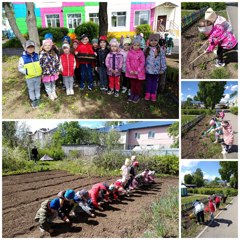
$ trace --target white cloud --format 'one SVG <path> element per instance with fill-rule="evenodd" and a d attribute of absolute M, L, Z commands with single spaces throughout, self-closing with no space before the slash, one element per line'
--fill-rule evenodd
<path fill-rule="evenodd" d="M 181 96 L 184 96 L 184 93 L 181 93 Z"/>
<path fill-rule="evenodd" d="M 213 180 L 218 176 L 213 175 L 204 174 L 204 177 L 202 178 L 207 179 L 211 181 Z"/>
<path fill-rule="evenodd" d="M 193 98 L 193 96 L 191 95 L 187 95 L 187 98 Z"/>
<path fill-rule="evenodd" d="M 182 160 L 181 163 L 181 167 L 185 167 L 185 168 L 189 169 L 193 167 L 198 165 L 199 161 L 184 160 Z"/>
<path fill-rule="evenodd" d="M 230 96 L 230 94 L 225 94 L 224 98 L 222 98 L 220 102 L 227 102 L 229 100 Z"/>
<path fill-rule="evenodd" d="M 191 88 L 187 88 L 188 92 L 189 91 L 193 90 Z"/>
<path fill-rule="evenodd" d="M 234 85 L 232 86 L 231 86 L 230 90 L 233 91 L 239 90 L 238 89 L 238 85 Z"/>

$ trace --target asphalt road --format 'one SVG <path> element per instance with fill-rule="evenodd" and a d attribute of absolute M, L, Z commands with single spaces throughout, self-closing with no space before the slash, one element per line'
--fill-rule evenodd
<path fill-rule="evenodd" d="M 238 7 L 237 3 L 233 4 L 235 3 L 226 3 L 227 5 L 227 9 L 226 9 L 228 13 L 231 23 L 231 24 L 233 28 L 233 32 L 238 40 Z"/>

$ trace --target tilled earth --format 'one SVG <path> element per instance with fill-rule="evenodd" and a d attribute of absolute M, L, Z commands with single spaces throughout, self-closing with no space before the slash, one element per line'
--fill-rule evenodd
<path fill-rule="evenodd" d="M 73 175 L 63 171 L 53 171 L 49 172 L 42 172 L 3 177 L 3 198 L 2 202 L 3 230 L 3 237 L 22 237 L 26 238 L 37 237 L 49 237 L 49 233 L 41 233 L 38 228 L 38 224 L 34 220 L 35 215 L 41 204 L 45 199 L 54 198 L 59 191 L 70 188 L 75 190 L 79 190 L 83 188 L 90 189 L 93 184 L 105 181 L 109 183 L 117 179 L 114 177 L 106 177 L 84 178 L 78 175 Z M 135 190 L 130 197 L 123 198 L 121 202 L 116 202 L 104 205 L 104 211 L 95 211 L 97 218 L 90 218 L 83 212 L 78 218 L 72 218 L 73 226 L 70 228 L 69 224 L 64 223 L 60 220 L 55 221 L 55 232 L 51 237 L 84 237 L 88 238 L 97 237 L 105 238 L 122 237 L 141 237 L 146 229 L 146 223 L 142 220 L 143 213 L 155 199 L 163 196 L 168 190 L 169 185 L 178 186 L 178 178 L 169 178 L 156 179 L 157 184 Z"/>

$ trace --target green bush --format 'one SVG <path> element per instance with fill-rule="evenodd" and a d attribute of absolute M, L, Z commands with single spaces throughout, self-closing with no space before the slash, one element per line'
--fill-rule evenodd
<path fill-rule="evenodd" d="M 210 115 L 215 113 L 215 110 L 207 109 L 182 109 L 182 114 L 185 115 L 199 115 L 203 114 Z"/>
<path fill-rule="evenodd" d="M 78 38 L 83 34 L 86 34 L 88 37 L 90 41 L 94 38 L 98 38 L 99 28 L 99 27 L 96 23 L 90 22 L 85 22 L 78 26 L 75 30 L 75 34 L 76 34 Z"/>
<path fill-rule="evenodd" d="M 62 38 L 67 35 L 69 31 L 68 28 L 62 28 L 58 27 L 54 28 L 48 27 L 50 28 L 38 28 L 38 29 L 40 40 L 43 40 L 44 39 L 44 35 L 47 33 L 52 33 L 53 37 L 53 41 L 62 41 Z"/>
<path fill-rule="evenodd" d="M 230 75 L 229 71 L 226 69 L 222 67 L 220 68 L 215 68 L 210 74 L 210 79 L 229 79 Z"/>
<path fill-rule="evenodd" d="M 231 113 L 237 115 L 238 115 L 238 106 L 237 106 L 230 108 Z"/>
<path fill-rule="evenodd" d="M 205 7 L 209 7 L 213 8 L 214 11 L 225 10 L 226 8 L 226 3 L 222 2 L 184 2 L 181 4 L 181 8 L 183 9 L 192 10 L 197 10 Z"/>
<path fill-rule="evenodd" d="M 14 38 L 8 41 L 1 46 L 4 48 L 21 48 L 22 46 L 21 42 L 17 39 L 19 38 Z"/>
<path fill-rule="evenodd" d="M 39 159 L 43 157 L 46 154 L 50 157 L 54 159 L 55 160 L 62 160 L 64 156 L 64 153 L 62 149 L 60 148 L 53 148 L 49 149 L 40 149 L 38 150 L 39 154 L 38 157 Z"/>
<path fill-rule="evenodd" d="M 192 188 L 194 189 L 189 188 L 188 191 L 189 193 L 198 194 L 208 195 L 217 194 L 224 194 L 230 196 L 236 196 L 238 195 L 238 191 L 237 189 L 229 188 Z"/>
<path fill-rule="evenodd" d="M 150 25 L 146 24 L 142 24 L 142 25 L 137 26 L 135 30 L 136 34 L 144 33 L 142 34 L 144 34 L 144 38 L 146 41 L 149 37 L 151 33 L 152 34 L 153 33 L 151 29 Z"/>

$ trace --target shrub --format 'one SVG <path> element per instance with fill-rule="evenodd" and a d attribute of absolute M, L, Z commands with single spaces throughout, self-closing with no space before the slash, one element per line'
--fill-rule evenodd
<path fill-rule="evenodd" d="M 22 45 L 19 39 L 18 38 L 14 38 L 8 41 L 1 46 L 4 48 L 18 48 L 22 47 Z"/>
<path fill-rule="evenodd" d="M 230 196 L 236 196 L 238 195 L 238 191 L 237 189 L 229 188 L 196 188 L 192 189 L 188 189 L 189 194 L 190 193 L 199 194 L 207 195 L 218 194 L 224 194 Z"/>
<path fill-rule="evenodd" d="M 90 22 L 85 22 L 78 26 L 75 30 L 75 35 L 76 33 L 77 37 L 79 37 L 83 34 L 86 34 L 88 37 L 90 41 L 94 38 L 98 38 L 99 28 L 98 30 L 98 25 L 96 23 Z"/>
<path fill-rule="evenodd" d="M 40 40 L 43 40 L 44 39 L 44 35 L 47 33 L 52 33 L 53 37 L 53 41 L 62 41 L 62 38 L 67 35 L 69 31 L 68 28 L 64 28 L 64 27 L 62 28 L 58 27 L 54 28 L 48 27 L 50 28 L 38 28 L 38 32 L 39 34 Z"/>
<path fill-rule="evenodd" d="M 185 115 L 198 115 L 205 114 L 210 115 L 215 113 L 215 110 L 207 109 L 182 109 L 182 114 Z"/>
<path fill-rule="evenodd" d="M 210 78 L 213 79 L 229 79 L 230 75 L 229 71 L 227 69 L 223 68 L 215 68 L 210 74 Z"/>
<path fill-rule="evenodd" d="M 39 160 L 41 158 L 46 154 L 55 160 L 62 160 L 64 156 L 64 153 L 62 149 L 60 148 L 53 148 L 49 149 L 40 149 L 38 150 L 39 154 L 38 156 Z"/>
<path fill-rule="evenodd" d="M 237 115 L 238 115 L 238 106 L 237 106 L 230 108 L 231 113 Z"/>
<path fill-rule="evenodd" d="M 151 29 L 150 25 L 146 24 L 142 24 L 142 25 L 137 26 L 135 30 L 136 34 L 142 33 L 144 34 L 144 38 L 146 41 L 149 37 L 149 35 L 153 33 Z"/>
<path fill-rule="evenodd" d="M 205 7 L 209 7 L 213 8 L 214 11 L 225 10 L 226 8 L 226 3 L 220 2 L 200 2 L 202 3 L 198 2 L 183 2 L 181 6 L 182 9 L 195 10 L 201 9 L 201 8 Z"/>

